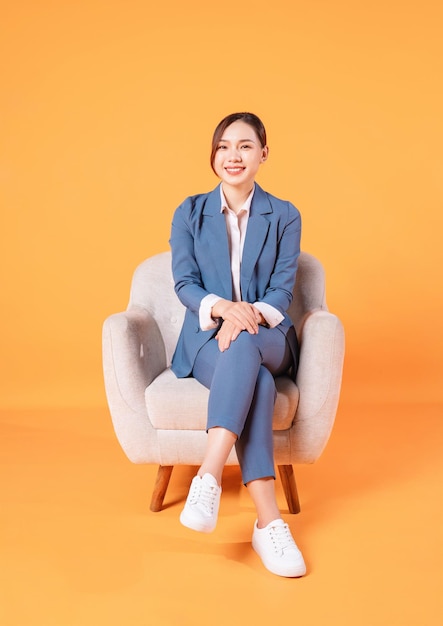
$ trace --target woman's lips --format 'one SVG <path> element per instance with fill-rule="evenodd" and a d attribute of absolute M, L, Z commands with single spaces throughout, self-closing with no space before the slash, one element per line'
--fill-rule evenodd
<path fill-rule="evenodd" d="M 230 174 L 233 175 L 237 175 L 243 172 L 245 168 L 243 167 L 228 167 L 224 169 Z"/>

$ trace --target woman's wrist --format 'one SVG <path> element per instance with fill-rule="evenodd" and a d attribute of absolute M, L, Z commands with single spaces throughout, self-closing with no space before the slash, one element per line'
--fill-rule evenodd
<path fill-rule="evenodd" d="M 223 318 L 225 316 L 223 315 L 230 303 L 230 301 L 223 299 L 219 299 L 214 305 L 211 310 L 211 315 L 213 319 Z"/>
<path fill-rule="evenodd" d="M 264 326 L 269 327 L 269 325 L 261 312 L 260 311 L 260 316 L 258 320 L 258 324 Z"/>

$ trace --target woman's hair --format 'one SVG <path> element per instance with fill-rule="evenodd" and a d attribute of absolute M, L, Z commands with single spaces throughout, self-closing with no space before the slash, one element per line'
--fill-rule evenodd
<path fill-rule="evenodd" d="M 214 132 L 212 140 L 212 146 L 210 160 L 211 167 L 214 171 L 214 160 L 218 145 L 226 129 L 233 123 L 237 121 L 242 121 L 252 127 L 260 140 L 261 146 L 263 148 L 267 145 L 266 130 L 261 120 L 255 114 L 247 112 L 240 112 L 231 114 L 222 119 L 217 126 Z"/>

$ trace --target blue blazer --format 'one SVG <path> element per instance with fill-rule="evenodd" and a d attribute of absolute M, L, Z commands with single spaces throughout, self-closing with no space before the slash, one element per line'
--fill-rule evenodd
<path fill-rule="evenodd" d="M 175 292 L 186 308 L 185 318 L 172 361 L 172 369 L 178 378 L 191 375 L 195 358 L 200 348 L 217 333 L 214 329 L 202 331 L 199 324 L 199 309 L 201 301 L 206 295 L 212 293 L 229 300 L 233 298 L 230 256 L 225 217 L 221 210 L 219 185 L 213 192 L 188 197 L 175 211 L 171 229 L 172 270 L 175 283 Z M 286 335 L 294 357 L 294 376 L 298 359 L 298 346 L 293 324 L 287 313 L 292 297 L 300 248 L 301 218 L 298 210 L 289 202 L 281 200 L 269 194 L 256 184 L 251 206 L 242 258 L 240 280 L 242 299 L 251 303 L 262 301 L 270 304 L 284 315 L 284 320 L 276 327 Z"/>

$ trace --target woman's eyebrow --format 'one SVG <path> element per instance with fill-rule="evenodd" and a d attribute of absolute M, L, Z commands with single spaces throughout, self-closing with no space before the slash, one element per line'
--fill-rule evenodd
<path fill-rule="evenodd" d="M 250 142 L 254 143 L 256 142 L 252 139 L 248 138 L 244 139 L 242 139 L 238 140 L 239 143 L 244 142 Z M 225 139 L 220 139 L 220 142 L 225 142 L 227 143 L 231 140 Z"/>

